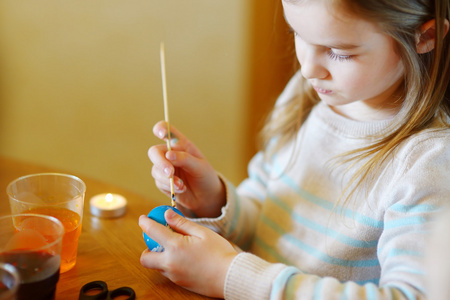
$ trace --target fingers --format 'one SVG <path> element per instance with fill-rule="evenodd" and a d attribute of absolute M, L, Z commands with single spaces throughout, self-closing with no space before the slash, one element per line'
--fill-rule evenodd
<path fill-rule="evenodd" d="M 167 239 L 167 235 L 169 235 L 173 233 L 170 229 L 159 223 L 151 219 L 144 215 L 139 216 L 139 225 L 144 232 L 152 239 L 159 244 Z"/>
<path fill-rule="evenodd" d="M 168 162 L 164 155 L 166 149 L 163 149 L 164 145 L 157 145 L 151 147 L 148 152 L 148 156 L 150 160 L 151 160 L 153 164 L 152 169 L 152 175 L 155 181 L 157 188 L 166 194 L 170 194 L 170 189 L 169 182 L 168 178 L 170 178 L 174 172 L 174 168 L 172 164 Z"/>
<path fill-rule="evenodd" d="M 165 158 L 175 167 L 180 167 L 186 172 L 197 177 L 200 174 L 205 170 L 207 161 L 204 159 L 196 157 L 187 152 L 179 151 L 170 151 L 165 153 Z"/>
<path fill-rule="evenodd" d="M 184 135 L 177 129 L 174 125 L 170 124 L 171 139 L 170 143 L 172 150 L 181 150 L 187 152 L 196 157 L 200 158 L 204 157 L 200 150 Z M 168 136 L 167 125 L 166 121 L 157 122 L 153 128 L 153 132 L 155 136 L 163 140 L 166 140 Z"/>
<path fill-rule="evenodd" d="M 171 228 L 178 233 L 185 235 L 201 237 L 203 236 L 203 227 L 195 223 L 190 221 L 176 213 L 171 209 L 168 209 L 165 213 L 165 217 L 166 221 Z"/>
<path fill-rule="evenodd" d="M 167 123 L 164 121 L 158 121 L 153 128 L 153 132 L 155 136 L 165 141 L 168 137 Z M 178 131 L 176 127 L 171 124 L 170 126 L 171 140 L 171 146 L 181 140 L 185 140 L 186 139 L 183 134 L 179 131 Z"/>
<path fill-rule="evenodd" d="M 158 270 L 160 271 L 161 270 L 160 263 L 159 263 L 162 252 L 152 252 L 148 249 L 145 249 L 142 253 L 140 259 L 140 264 L 146 268 Z"/>
<path fill-rule="evenodd" d="M 176 163 L 177 158 L 177 154 L 173 151 L 167 151 L 167 144 L 159 144 L 151 147 L 148 151 L 148 156 L 154 165 L 154 169 L 152 170 L 152 174 L 155 179 L 169 178 L 174 175 L 174 162 Z M 171 130 L 175 131 L 171 141 L 172 150 L 177 150 L 182 153 L 188 150 L 182 145 L 185 144 L 187 140 L 175 127 L 171 126 Z M 167 131 L 166 127 L 167 123 L 163 121 L 160 121 L 154 126 L 153 131 L 156 136 L 162 139 L 167 139 Z M 178 157 L 181 155 L 179 153 Z"/>
<path fill-rule="evenodd" d="M 140 261 L 143 266 L 147 268 L 162 270 L 167 267 L 165 264 L 166 255 L 171 253 L 172 249 L 178 249 L 180 244 L 187 235 L 191 235 L 195 236 L 201 228 L 201 226 L 187 220 L 176 213 L 172 209 L 168 209 L 165 214 L 166 221 L 171 229 L 170 229 L 143 215 L 139 217 L 139 225 L 144 232 L 153 240 L 165 248 L 164 252 L 152 252 L 147 249 L 145 249 L 141 255 Z"/>
<path fill-rule="evenodd" d="M 160 245 L 164 245 L 166 240 L 169 238 L 166 236 L 172 234 L 171 230 L 155 221 L 149 218 L 145 215 L 141 215 L 139 218 L 139 225 L 144 232 L 152 239 Z M 153 252 L 146 248 L 142 253 L 140 259 L 141 265 L 150 269 L 163 270 L 163 252 Z"/>
<path fill-rule="evenodd" d="M 139 225 L 144 232 L 157 243 L 162 245 L 166 248 L 170 249 L 172 246 L 177 247 L 176 245 L 180 242 L 179 240 L 186 236 L 198 237 L 202 237 L 204 229 L 203 227 L 191 221 L 190 221 L 176 213 L 172 209 L 168 209 L 164 216 L 166 221 L 170 228 L 162 225 L 144 215 L 140 216 L 139 221 Z"/>
<path fill-rule="evenodd" d="M 170 194 L 170 190 L 169 179 L 174 176 L 174 180 L 175 192 L 179 193 L 184 192 L 186 188 L 182 180 L 174 175 L 175 172 L 174 165 L 165 156 L 166 152 L 165 145 L 157 145 L 151 147 L 148 152 L 148 156 L 153 163 L 152 170 L 152 175 L 155 180 L 156 185 L 158 189 L 167 194 Z"/>
<path fill-rule="evenodd" d="M 161 181 L 161 184 L 169 178 L 173 176 L 175 171 L 174 167 L 180 167 L 187 172 L 191 174 L 200 174 L 202 169 L 204 169 L 207 162 L 203 157 L 198 157 L 193 155 L 187 151 L 184 151 L 178 147 L 171 150 L 173 151 L 167 151 L 166 145 L 160 144 L 151 147 L 148 152 L 148 158 L 153 162 L 152 175 L 156 181 Z M 183 191 L 182 181 L 178 180 L 178 186 L 176 186 L 179 191 Z M 174 184 L 177 185 L 177 179 Z"/>

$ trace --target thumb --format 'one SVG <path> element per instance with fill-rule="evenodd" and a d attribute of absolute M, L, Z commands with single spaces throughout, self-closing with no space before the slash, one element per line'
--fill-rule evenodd
<path fill-rule="evenodd" d="M 178 214 L 172 209 L 168 209 L 165 213 L 165 219 L 170 228 L 176 232 L 185 235 L 195 236 L 199 236 L 201 234 L 203 227 L 185 218 Z"/>

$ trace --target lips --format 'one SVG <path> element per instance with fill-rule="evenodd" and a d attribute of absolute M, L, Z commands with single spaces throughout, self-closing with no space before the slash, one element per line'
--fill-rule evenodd
<path fill-rule="evenodd" d="M 321 88 L 315 86 L 313 87 L 316 92 L 320 94 L 331 94 L 332 92 L 333 91 Z"/>

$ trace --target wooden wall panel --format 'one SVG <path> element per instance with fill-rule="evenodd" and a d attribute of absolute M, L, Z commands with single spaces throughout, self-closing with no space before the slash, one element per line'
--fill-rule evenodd
<path fill-rule="evenodd" d="M 254 155 L 258 149 L 257 136 L 262 126 L 276 99 L 283 89 L 288 80 L 294 73 L 297 68 L 293 41 L 293 37 L 289 30 L 284 18 L 282 9 L 281 0 L 253 0 L 252 8 L 253 16 L 252 32 L 251 36 L 252 40 L 251 59 L 251 91 L 249 105 L 249 122 L 248 126 L 249 130 L 249 147 L 248 158 Z"/>

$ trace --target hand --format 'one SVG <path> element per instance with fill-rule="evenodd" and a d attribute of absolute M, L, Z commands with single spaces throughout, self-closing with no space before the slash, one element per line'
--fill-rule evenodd
<path fill-rule="evenodd" d="M 176 284 L 194 292 L 212 297 L 224 298 L 223 293 L 226 275 L 231 262 L 238 253 L 228 241 L 213 231 L 188 220 L 175 213 L 172 209 L 168 209 L 165 214 L 165 219 L 168 224 L 174 231 L 144 216 L 139 217 L 139 225 L 146 234 L 164 247 L 164 252 L 150 252 L 147 248 L 141 255 L 140 262 L 144 267 L 158 270 L 166 277 Z"/>
<path fill-rule="evenodd" d="M 189 215 L 183 207 L 188 209 L 198 217 L 217 217 L 221 214 L 221 209 L 226 203 L 224 186 L 216 172 L 197 147 L 171 124 L 171 145 L 172 151 L 167 151 L 167 144 L 162 144 L 153 146 L 148 150 L 148 155 L 153 164 L 152 173 L 157 187 L 164 193 L 170 195 L 170 189 L 169 178 L 174 175 L 174 181 L 177 204 L 180 204 L 179 209 L 184 213 Z M 162 121 L 156 124 L 153 129 L 154 134 L 161 139 L 167 139 L 167 133 L 166 122 Z"/>

